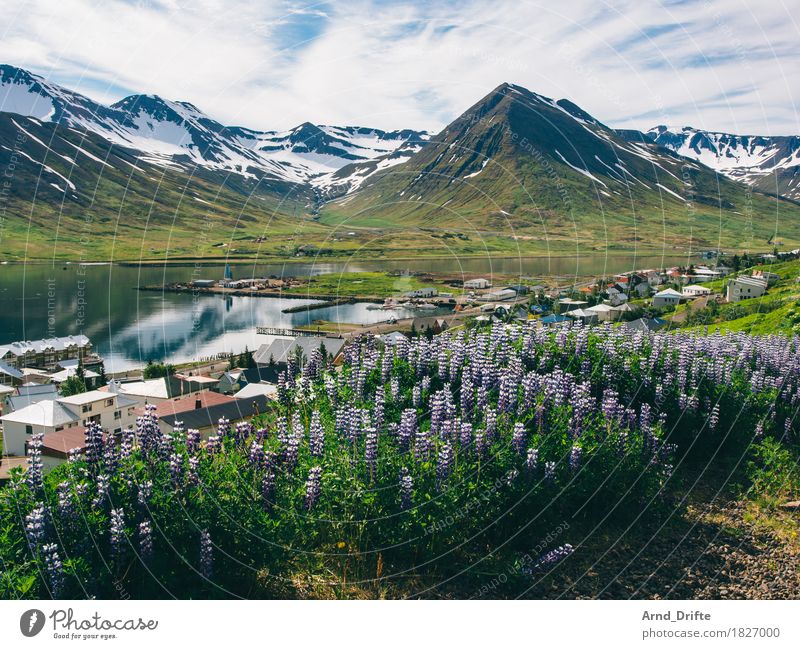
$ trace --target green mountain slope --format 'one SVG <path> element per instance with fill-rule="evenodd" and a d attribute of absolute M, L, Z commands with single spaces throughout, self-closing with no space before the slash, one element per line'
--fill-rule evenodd
<path fill-rule="evenodd" d="M 653 144 L 629 142 L 567 100 L 556 101 L 504 83 L 431 139 L 431 143 L 407 162 L 373 176 L 355 193 L 326 204 L 320 213 L 323 223 L 390 229 L 444 230 L 493 249 L 511 248 L 548 250 L 695 249 L 721 247 L 763 249 L 779 239 L 788 244 L 800 242 L 800 208 L 790 202 L 757 194 L 703 166 Z"/>
<path fill-rule="evenodd" d="M 303 217 L 313 195 L 301 185 L 271 182 L 264 185 L 255 177 L 218 173 L 196 166 L 194 173 L 148 163 L 139 152 L 113 145 L 97 135 L 4 112 L 0 116 L 0 167 L 5 173 L 0 203 L 0 258 L 5 260 L 42 259 L 101 260 L 203 256 L 288 255 L 304 236 L 324 238 L 325 228 Z"/>

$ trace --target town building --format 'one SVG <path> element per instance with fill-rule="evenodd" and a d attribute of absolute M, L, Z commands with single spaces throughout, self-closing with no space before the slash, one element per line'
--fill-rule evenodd
<path fill-rule="evenodd" d="M 185 430 L 192 429 L 198 430 L 204 439 L 216 433 L 220 419 L 226 419 L 233 427 L 237 422 L 249 420 L 256 416 L 266 413 L 272 408 L 272 400 L 265 396 L 256 396 L 251 398 L 235 399 L 231 402 L 223 403 L 204 408 L 193 409 L 175 414 L 165 415 L 159 418 L 159 426 L 164 434 L 168 434 L 179 427 Z"/>
<path fill-rule="evenodd" d="M 726 289 L 726 299 L 730 302 L 738 302 L 742 300 L 759 297 L 765 294 L 767 287 L 767 281 L 763 279 L 753 277 L 741 276 L 732 279 L 728 281 Z"/>
<path fill-rule="evenodd" d="M 683 288 L 681 292 L 683 296 L 690 298 L 705 296 L 711 294 L 711 290 L 706 287 L 698 285 L 688 285 Z"/>
<path fill-rule="evenodd" d="M 0 417 L 3 425 L 4 453 L 15 455 L 21 455 L 26 453 L 26 443 L 34 432 L 49 433 L 62 431 L 67 428 L 80 426 L 84 427 L 91 422 L 96 422 L 107 432 L 119 433 L 125 428 L 131 427 L 135 422 L 134 409 L 136 402 L 122 395 L 96 390 L 79 394 L 40 401 Z"/>
<path fill-rule="evenodd" d="M 282 338 L 275 338 L 272 342 L 261 345 L 252 357 L 259 367 L 273 365 L 285 366 L 290 358 L 301 352 L 301 362 L 307 361 L 315 350 L 323 348 L 326 356 L 335 360 L 340 355 L 345 343 L 345 339 L 340 337 L 301 336 L 294 339 Z"/>
<path fill-rule="evenodd" d="M 488 279 L 482 278 L 475 278 L 477 279 L 466 280 L 463 285 L 464 289 L 469 289 L 473 290 L 478 289 L 485 289 L 491 287 L 491 283 Z"/>
<path fill-rule="evenodd" d="M 29 341 L 19 341 L 6 344 L 0 344 L 0 360 L 10 366 L 18 369 L 24 367 L 38 367 L 43 368 L 54 367 L 58 361 L 66 359 L 84 359 L 92 354 L 92 343 L 84 334 L 71 336 L 44 339 Z"/>
<path fill-rule="evenodd" d="M 430 287 L 422 287 L 406 292 L 404 295 L 409 298 L 429 298 L 437 296 L 438 292 L 436 288 Z"/>
<path fill-rule="evenodd" d="M 679 304 L 684 299 L 683 295 L 674 289 L 669 288 L 661 291 L 655 294 L 652 299 L 652 303 L 654 307 L 674 306 Z"/>

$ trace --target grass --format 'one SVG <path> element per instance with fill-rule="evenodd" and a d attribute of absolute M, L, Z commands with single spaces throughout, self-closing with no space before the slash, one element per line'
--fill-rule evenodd
<path fill-rule="evenodd" d="M 424 280 L 414 275 L 403 275 L 378 272 L 351 272 L 343 273 L 319 275 L 301 278 L 302 285 L 284 289 L 283 293 L 302 294 L 318 294 L 333 295 L 345 297 L 370 297 L 383 298 L 393 296 L 401 296 L 406 292 L 417 289 L 433 287 L 438 290 L 457 291 L 437 280 L 426 276 Z"/>

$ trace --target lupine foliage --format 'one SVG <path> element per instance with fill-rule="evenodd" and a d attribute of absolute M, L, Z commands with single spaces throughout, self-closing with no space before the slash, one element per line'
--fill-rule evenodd
<path fill-rule="evenodd" d="M 390 580 L 411 571 L 436 576 L 468 568 L 470 556 L 481 556 L 498 545 L 525 552 L 556 522 L 575 518 L 623 521 L 643 514 L 652 518 L 671 506 L 673 464 L 744 452 L 755 438 L 771 436 L 785 443 L 793 437 L 792 416 L 800 394 L 800 356 L 797 339 L 735 335 L 642 334 L 610 327 L 545 330 L 532 325 L 495 325 L 490 329 L 470 329 L 384 348 L 368 336 L 348 344 L 343 368 L 327 367 L 317 358 L 299 374 L 292 366 L 282 378 L 279 399 L 264 428 L 221 420 L 216 434 L 203 441 L 195 430 L 161 433 L 152 408 L 118 441 L 105 440 L 96 425 L 87 428 L 87 452 L 41 478 L 41 439 L 33 440 L 27 481 L 18 475 L 0 494 L 0 592 L 3 596 L 134 597 L 268 596 L 283 593 L 295 574 L 337 575 L 333 580 Z M 536 571 L 567 560 L 573 549 L 568 543 L 547 553 Z"/>

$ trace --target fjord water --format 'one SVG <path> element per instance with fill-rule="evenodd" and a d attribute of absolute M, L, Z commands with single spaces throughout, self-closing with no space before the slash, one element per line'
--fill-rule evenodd
<path fill-rule="evenodd" d="M 199 278 L 221 279 L 224 267 L 217 265 L 200 267 L 168 265 L 148 266 L 54 264 L 0 265 L 0 343 L 82 333 L 91 338 L 96 350 L 106 358 L 107 371 L 118 371 L 141 365 L 150 359 L 182 362 L 204 358 L 223 352 L 240 353 L 246 346 L 253 350 L 268 339 L 255 333 L 255 326 L 292 327 L 311 324 L 314 320 L 366 324 L 388 319 L 388 312 L 368 309 L 365 302 L 290 314 L 281 313 L 285 307 L 313 303 L 311 299 L 290 299 L 208 295 L 135 290 L 141 286 L 160 285 Z M 551 275 L 570 276 L 600 275 L 647 267 L 659 267 L 680 261 L 666 258 L 603 257 L 518 259 L 464 259 L 396 261 L 375 261 L 241 265 L 233 267 L 234 277 L 289 276 L 380 270 L 433 271 L 438 273 L 535 276 Z M 392 315 L 407 317 L 412 313 L 400 310 Z"/>

